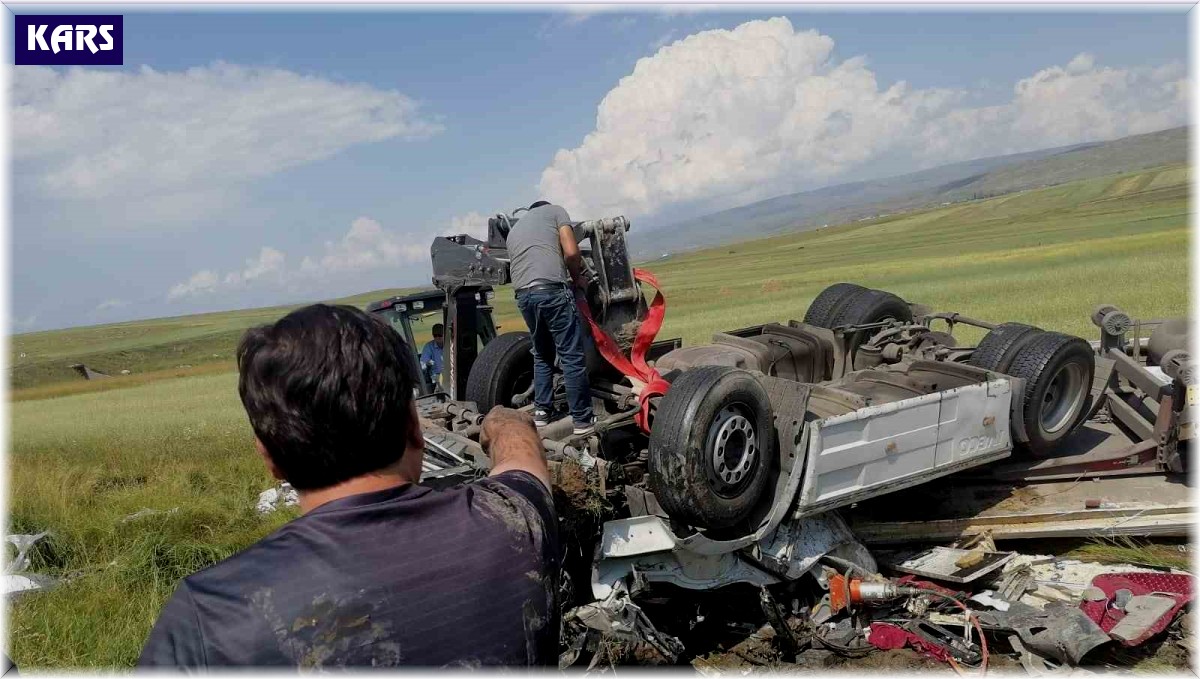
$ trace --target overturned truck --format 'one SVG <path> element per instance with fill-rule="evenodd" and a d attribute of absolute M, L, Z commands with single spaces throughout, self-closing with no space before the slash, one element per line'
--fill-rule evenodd
<path fill-rule="evenodd" d="M 600 636 L 636 639 L 670 662 L 682 654 L 681 631 L 659 629 L 639 601 L 662 584 L 681 594 L 757 588 L 750 601 L 772 615 L 781 610 L 775 598 L 800 608 L 800 584 L 828 586 L 818 563 L 875 573 L 875 562 L 833 510 L 1009 457 L 1033 475 L 1084 468 L 1181 472 L 1192 430 L 1185 389 L 1195 380 L 1182 322 L 1137 321 L 1113 306 L 1100 307 L 1092 317 L 1102 336 L 1098 342 L 1013 322 L 995 324 L 909 302 L 892 293 L 848 283 L 830 285 L 813 300 L 803 317 L 715 333 L 710 344 L 694 346 L 654 338 L 663 308 L 661 297 L 648 302 L 637 280 L 654 280 L 631 267 L 625 245 L 628 221 L 619 217 L 574 225 L 594 284 L 579 301 L 594 335 L 588 363 L 598 421 L 594 435 L 575 437 L 568 417 L 540 430 L 552 470 L 566 547 L 560 586 L 564 617 L 564 665 L 593 650 Z M 427 443 L 425 483 L 448 484 L 486 474 L 487 460 L 477 441 L 481 419 L 493 406 L 531 408 L 533 364 L 529 334 L 480 328 L 481 290 L 509 282 L 505 238 L 518 215 L 492 217 L 486 242 L 465 236 L 439 237 L 432 246 L 435 283 L 446 295 L 449 389 L 419 399 Z M 1073 431 L 1103 410 L 1124 443 L 1097 453 L 1070 446 Z M 962 347 L 953 332 L 963 324 L 987 330 L 979 344 Z M 556 397 L 566 399 L 556 377 Z"/>

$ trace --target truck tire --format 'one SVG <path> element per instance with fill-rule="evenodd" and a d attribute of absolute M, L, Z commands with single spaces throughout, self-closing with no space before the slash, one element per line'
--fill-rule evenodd
<path fill-rule="evenodd" d="M 839 309 L 833 314 L 827 327 L 831 329 L 847 325 L 875 323 L 891 319 L 907 323 L 912 321 L 911 309 L 903 299 L 891 293 L 879 290 L 869 289 L 847 299 Z M 845 337 L 847 349 L 851 351 L 855 350 L 877 331 L 876 330 L 853 332 Z"/>
<path fill-rule="evenodd" d="M 969 365 L 996 372 L 1005 373 L 1013 358 L 1023 345 L 1033 340 L 1042 332 L 1039 328 L 1019 323 L 1003 323 L 988 332 L 967 361 Z"/>
<path fill-rule="evenodd" d="M 1170 352 L 1176 350 L 1182 350 L 1186 351 L 1189 347 L 1188 336 L 1188 324 L 1186 319 L 1169 319 L 1160 324 L 1150 335 L 1146 353 L 1150 363 L 1154 365 L 1162 366 L 1166 355 Z"/>
<path fill-rule="evenodd" d="M 1081 338 L 1055 332 L 1041 332 L 1018 350 L 1010 366 L 1005 370 L 1007 374 L 1024 379 L 1026 383 L 1017 412 L 1022 419 L 1029 441 L 1020 445 L 1026 453 L 1036 457 L 1045 457 L 1079 425 L 1087 411 L 1094 371 L 1094 355 L 1090 344 Z"/>
<path fill-rule="evenodd" d="M 893 293 L 872 289 L 848 299 L 831 317 L 829 327 L 833 328 L 845 325 L 875 323 L 890 319 L 910 323 L 912 319 L 911 309 L 905 301 Z"/>
<path fill-rule="evenodd" d="M 651 429 L 648 466 L 650 490 L 671 518 L 693 526 L 712 530 L 732 527 L 747 519 L 762 497 L 776 462 L 773 419 L 768 395 L 759 381 L 747 371 L 724 366 L 705 366 L 686 371 L 675 380 L 659 404 Z"/>
<path fill-rule="evenodd" d="M 532 339 L 528 332 L 503 333 L 487 343 L 479 354 L 469 374 L 464 396 L 465 400 L 475 402 L 480 413 L 486 413 L 496 406 L 512 407 L 512 397 L 528 389 L 532 383 L 533 371 Z"/>
<path fill-rule="evenodd" d="M 854 293 L 865 292 L 867 288 L 851 283 L 837 283 L 827 287 L 813 300 L 805 314 L 803 321 L 806 324 L 825 328 L 829 328 L 827 324 L 840 305 Z"/>

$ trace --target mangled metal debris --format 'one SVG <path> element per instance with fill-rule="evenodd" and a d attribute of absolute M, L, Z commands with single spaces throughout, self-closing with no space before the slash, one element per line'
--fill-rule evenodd
<path fill-rule="evenodd" d="M 566 649 L 560 657 L 560 667 L 564 668 L 574 663 L 581 651 L 590 646 L 589 650 L 595 651 L 599 644 L 613 640 L 630 644 L 646 646 L 656 652 L 666 664 L 674 663 L 684 651 L 682 643 L 674 637 L 659 632 L 641 608 L 633 602 L 631 591 L 622 580 L 611 587 L 607 596 L 600 600 L 568 611 L 563 620 L 563 635 L 566 639 Z M 634 578 L 638 590 L 644 589 L 644 581 Z M 601 654 L 595 654 L 589 669 L 600 660 Z"/>
<path fill-rule="evenodd" d="M 17 550 L 16 556 L 11 559 L 6 567 L 4 575 L 4 592 L 6 596 L 13 596 L 50 589 L 59 584 L 60 580 L 49 576 L 30 572 L 31 552 L 36 545 L 48 536 L 50 532 L 46 531 L 35 534 L 10 534 L 5 537 L 6 542 Z"/>
<path fill-rule="evenodd" d="M 945 547 L 934 547 L 893 565 L 897 570 L 925 577 L 930 577 L 949 582 L 964 583 L 973 581 L 1001 567 L 1016 555 L 1012 552 L 999 552 L 980 550 L 968 550 Z"/>
<path fill-rule="evenodd" d="M 275 487 L 267 489 L 260 493 L 256 507 L 258 514 L 269 514 L 283 507 L 291 507 L 299 505 L 299 498 L 295 489 L 285 481 Z"/>

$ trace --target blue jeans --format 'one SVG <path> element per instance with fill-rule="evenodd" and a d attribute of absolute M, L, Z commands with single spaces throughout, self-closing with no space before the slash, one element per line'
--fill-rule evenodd
<path fill-rule="evenodd" d="M 553 367 L 556 355 L 565 379 L 568 401 L 572 418 L 576 424 L 592 423 L 593 417 L 589 382 L 585 362 L 585 338 L 583 324 L 577 309 L 572 289 L 564 288 L 530 291 L 518 291 L 516 295 L 517 305 L 532 335 L 534 360 L 534 395 L 536 408 L 553 411 Z"/>

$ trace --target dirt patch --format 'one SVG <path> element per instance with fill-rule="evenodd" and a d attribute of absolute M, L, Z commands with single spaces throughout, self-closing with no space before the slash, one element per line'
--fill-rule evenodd
<path fill-rule="evenodd" d="M 642 325 L 642 321 L 628 321 L 620 327 L 615 334 L 614 338 L 620 345 L 624 347 L 632 345 Z"/>
<path fill-rule="evenodd" d="M 601 491 L 595 467 L 591 470 L 584 470 L 581 465 L 573 460 L 566 459 L 551 466 L 552 485 L 558 507 L 570 511 L 581 511 L 596 515 L 602 513 L 606 507 L 604 496 Z"/>
<path fill-rule="evenodd" d="M 339 598 L 324 594 L 318 596 L 289 623 L 278 614 L 273 602 L 273 590 L 266 588 L 251 594 L 252 607 L 274 627 L 275 636 L 281 650 L 300 667 L 311 669 L 359 664 L 374 666 L 396 666 L 402 658 L 400 645 L 394 641 L 395 635 L 389 621 L 376 621 L 376 614 L 381 602 L 364 598 L 358 593 Z"/>
<path fill-rule="evenodd" d="M 522 553 L 531 542 L 535 550 L 540 549 L 542 531 L 540 517 L 529 501 L 515 493 L 510 496 L 489 488 L 476 494 L 475 504 L 481 515 L 495 522 L 512 534 L 514 550 Z"/>
<path fill-rule="evenodd" d="M 586 471 L 574 460 L 567 459 L 550 463 L 552 493 L 562 535 L 573 535 L 578 539 L 598 535 L 602 522 L 611 517 L 613 507 L 604 494 L 600 480 L 600 463 Z M 590 567 L 590 550 L 586 560 Z M 581 582 L 588 581 L 581 573 Z"/>
<path fill-rule="evenodd" d="M 762 284 L 761 289 L 762 293 L 774 293 L 784 291 L 784 286 L 782 282 L 776 279 L 769 279 Z"/>
<path fill-rule="evenodd" d="M 721 287 L 718 292 L 718 295 L 723 298 L 733 297 L 733 292 L 730 288 L 726 287 Z"/>
<path fill-rule="evenodd" d="M 770 646 L 761 647 L 740 644 L 727 652 L 709 654 L 693 661 L 693 665 L 703 673 L 735 671 L 739 672 L 803 674 L 857 673 L 876 674 L 882 676 L 918 672 L 941 672 L 952 674 L 953 670 L 947 665 L 907 648 L 887 651 L 875 651 L 863 657 L 844 657 L 827 650 L 817 649 L 808 649 L 798 655 L 793 663 L 782 661 Z"/>
<path fill-rule="evenodd" d="M 1007 510 L 1020 511 L 1025 509 L 1039 506 L 1045 502 L 1044 497 L 1031 487 L 1027 486 L 1021 486 L 1013 489 L 1010 495 L 997 503 L 996 508 Z"/>
<path fill-rule="evenodd" d="M 1166 631 L 1135 647 L 1125 647 L 1118 644 L 1109 644 L 1088 655 L 1083 662 L 1084 667 L 1101 671 L 1119 669 L 1139 674 L 1174 674 L 1190 670 L 1190 645 L 1194 642 L 1191 631 L 1193 612 L 1187 612 L 1173 622 Z"/>
<path fill-rule="evenodd" d="M 883 673 L 925 671 L 935 671 L 953 674 L 952 668 L 946 664 L 907 648 L 884 651 L 878 651 L 861 658 L 847 658 L 834 655 L 830 659 L 827 668 L 851 671 L 879 672 Z"/>

